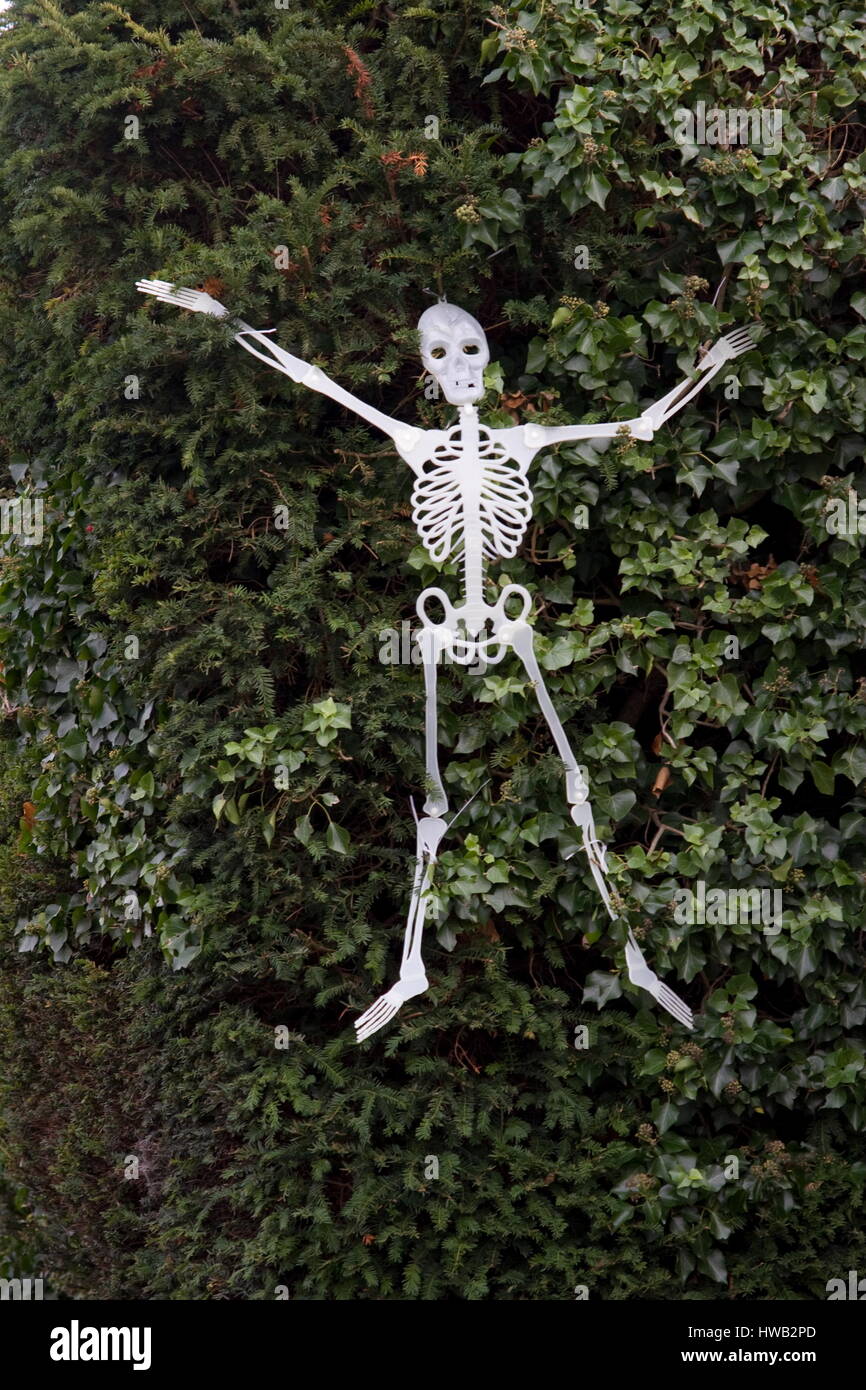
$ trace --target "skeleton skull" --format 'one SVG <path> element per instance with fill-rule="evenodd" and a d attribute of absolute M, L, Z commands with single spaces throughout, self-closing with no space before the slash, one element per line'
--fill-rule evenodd
<path fill-rule="evenodd" d="M 490 359 L 489 347 L 483 330 L 477 320 L 465 311 L 451 304 L 442 302 L 426 310 L 418 321 L 423 365 L 438 382 L 449 404 L 460 406 L 477 401 L 484 393 L 483 371 Z"/>

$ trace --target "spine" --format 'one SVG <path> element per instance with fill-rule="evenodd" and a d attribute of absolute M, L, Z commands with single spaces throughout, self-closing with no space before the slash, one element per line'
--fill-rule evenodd
<path fill-rule="evenodd" d="M 484 558 L 480 511 L 481 485 L 481 466 L 479 452 L 479 424 L 476 408 L 471 406 L 464 409 L 461 425 L 462 460 L 460 466 L 463 473 L 462 496 L 464 519 L 464 587 L 465 591 L 464 618 L 468 632 L 474 636 L 482 629 L 487 616 L 487 609 L 484 599 Z"/>

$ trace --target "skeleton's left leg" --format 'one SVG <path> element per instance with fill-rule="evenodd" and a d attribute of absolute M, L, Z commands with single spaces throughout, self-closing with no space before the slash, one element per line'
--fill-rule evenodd
<path fill-rule="evenodd" d="M 606 850 L 596 836 L 587 783 L 580 769 L 548 692 L 535 654 L 532 629 L 525 621 L 505 623 L 496 633 L 502 640 L 509 642 L 521 660 L 535 688 L 537 697 L 566 770 L 566 792 L 573 821 L 581 829 L 584 847 L 595 883 L 609 915 L 615 920 L 619 915 L 612 903 L 606 879 Z M 647 964 L 633 934 L 629 930 L 629 941 L 626 950 L 627 969 L 631 982 L 648 992 L 668 1011 L 687 1027 L 693 1027 L 692 1015 L 687 1005 L 672 991 L 662 983 Z"/>

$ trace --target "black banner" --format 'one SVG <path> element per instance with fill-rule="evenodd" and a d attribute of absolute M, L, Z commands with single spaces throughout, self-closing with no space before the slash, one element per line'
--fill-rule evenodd
<path fill-rule="evenodd" d="M 282 1366 L 290 1382 L 310 1360 L 331 1353 L 338 1333 L 342 1373 L 354 1376 L 392 1359 L 404 1365 L 403 1350 L 412 1359 L 406 1339 L 419 1334 L 415 1316 L 392 1310 L 379 1321 L 374 1300 L 363 1300 L 363 1309 L 343 1303 L 319 1305 L 306 1301 L 179 1303 L 9 1301 L 0 1302 L 0 1323 L 6 1355 L 26 1371 L 79 1382 L 108 1375 L 154 1376 L 191 1372 L 225 1376 L 233 1371 Z M 618 1371 L 648 1371 L 664 1376 L 676 1368 L 704 1369 L 713 1366 L 772 1369 L 804 1367 L 826 1374 L 853 1360 L 863 1346 L 864 1314 L 849 1305 L 861 1297 L 816 1303 L 599 1302 L 575 1299 L 572 1306 L 552 1305 L 540 1315 L 537 1306 L 524 1301 L 513 1308 L 496 1344 L 490 1340 L 491 1308 L 434 1306 L 429 1330 L 422 1331 L 425 1377 L 435 1363 L 438 1348 L 452 1375 L 458 1354 L 447 1335 L 451 1329 L 460 1332 L 459 1366 L 471 1363 L 466 1317 L 479 1320 L 480 1354 L 496 1363 L 495 1352 L 527 1354 L 526 1335 L 532 1336 L 535 1357 L 544 1346 L 544 1366 L 552 1350 L 568 1351 L 575 1375 L 601 1359 Z"/>

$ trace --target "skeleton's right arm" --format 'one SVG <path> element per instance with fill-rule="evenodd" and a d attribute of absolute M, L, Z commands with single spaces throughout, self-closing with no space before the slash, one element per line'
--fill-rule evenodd
<path fill-rule="evenodd" d="M 222 320 L 229 320 L 235 331 L 234 338 L 245 350 L 298 383 L 319 391 L 338 402 L 381 430 L 393 440 L 400 455 L 416 469 L 420 460 L 409 459 L 409 454 L 417 454 L 425 433 L 385 415 L 342 388 L 318 368 L 287 352 L 271 341 L 270 337 L 231 315 L 227 308 L 205 291 L 192 289 L 161 280 L 143 279 L 135 283 L 139 292 L 192 312 L 203 313 Z"/>

